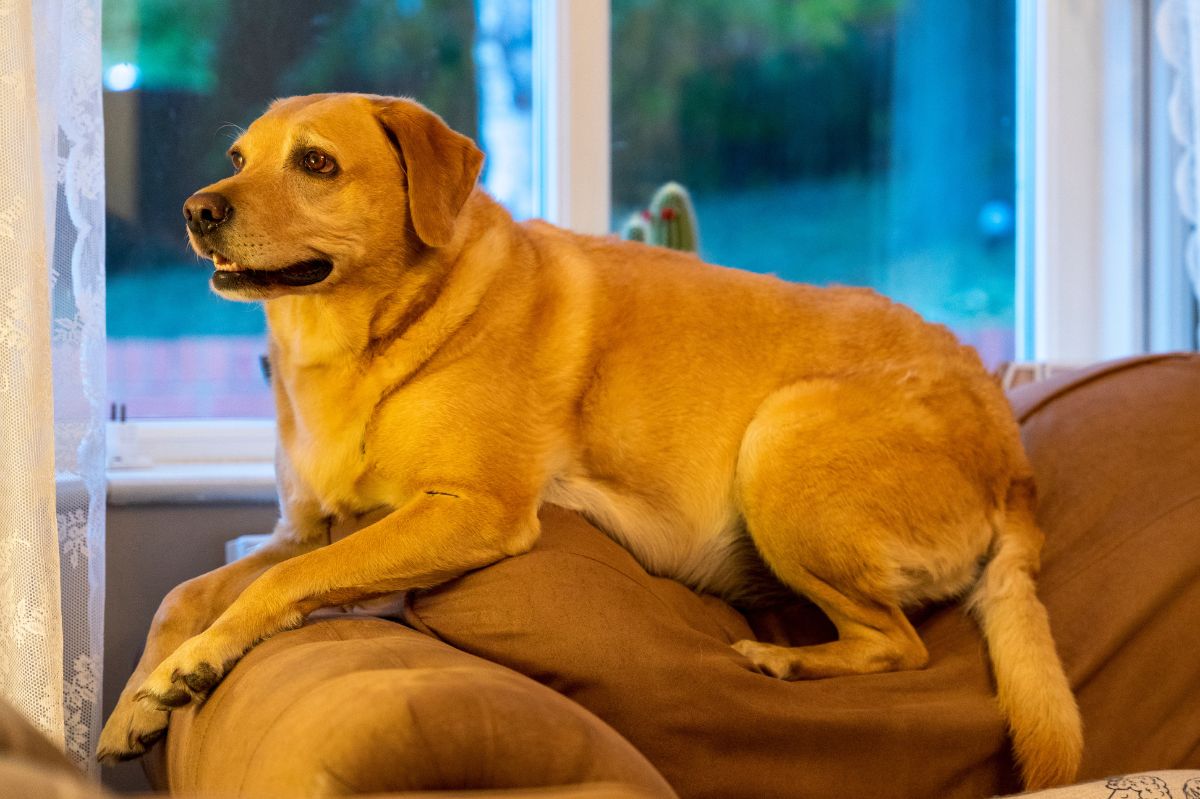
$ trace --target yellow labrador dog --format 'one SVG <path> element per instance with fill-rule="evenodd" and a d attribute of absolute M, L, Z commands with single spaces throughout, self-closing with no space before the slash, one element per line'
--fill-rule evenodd
<path fill-rule="evenodd" d="M 973 352 L 944 329 L 868 290 L 813 287 L 705 264 L 689 254 L 564 231 L 542 222 L 519 224 L 475 184 L 484 158 L 473 143 L 415 102 L 375 96 L 318 95 L 278 100 L 229 149 L 235 173 L 192 196 L 183 207 L 193 249 L 216 264 L 211 286 L 225 298 L 266 303 L 278 415 L 281 517 L 270 545 L 250 557 L 180 586 L 163 601 L 142 659 L 101 737 L 101 758 L 134 757 L 163 732 L 170 709 L 201 698 L 251 646 L 321 608 L 434 585 L 530 548 L 539 535 L 538 508 L 544 502 L 579 510 L 633 553 L 649 571 L 734 600 L 747 594 L 758 557 L 786 585 L 815 602 L 837 626 L 838 641 L 796 649 L 743 640 L 736 648 L 758 671 L 789 680 L 923 668 L 928 656 L 903 609 L 964 595 L 981 623 L 1017 759 L 1030 788 L 1071 780 L 1082 755 L 1081 721 L 1034 587 L 1042 536 L 1034 521 L 1034 484 L 1008 404 Z M 331 525 L 373 512 L 382 518 L 332 543 Z"/>

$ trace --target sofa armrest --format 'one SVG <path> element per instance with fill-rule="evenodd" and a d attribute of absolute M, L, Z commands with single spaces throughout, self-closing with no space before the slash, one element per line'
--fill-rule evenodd
<path fill-rule="evenodd" d="M 147 767 L 156 786 L 177 792 L 228 796 L 300 796 L 433 790 L 521 789 L 599 782 L 623 783 L 652 797 L 675 795 L 644 757 L 607 725 L 567 699 L 517 673 L 459 651 L 394 622 L 364 616 L 321 620 L 276 636 L 255 648 L 237 665 L 203 705 L 173 713 L 166 744 Z"/>

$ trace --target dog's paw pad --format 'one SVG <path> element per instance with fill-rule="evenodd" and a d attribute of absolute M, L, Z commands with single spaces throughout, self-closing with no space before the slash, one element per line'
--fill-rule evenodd
<path fill-rule="evenodd" d="M 200 694 L 207 693 L 220 679 L 220 675 L 214 667 L 206 662 L 200 662 L 193 671 L 182 676 L 183 681 L 191 691 Z"/>
<path fill-rule="evenodd" d="M 139 702 L 145 699 L 156 704 L 161 708 L 180 708 L 192 700 L 191 692 L 176 686 L 163 691 L 154 691 L 146 690 L 138 691 L 136 698 Z"/>
<path fill-rule="evenodd" d="M 97 750 L 96 759 L 99 763 L 110 766 L 140 758 L 145 752 L 145 748 L 131 746 L 127 749 L 113 750 L 105 748 L 101 748 Z"/>
<path fill-rule="evenodd" d="M 192 696 L 188 691 L 181 687 L 173 687 L 163 692 L 158 694 L 147 693 L 144 698 L 148 698 L 162 706 L 168 708 L 180 707 L 189 703 L 192 701 Z"/>
<path fill-rule="evenodd" d="M 167 729 L 164 725 L 162 728 L 148 731 L 137 736 L 136 741 L 141 748 L 142 753 L 150 748 L 166 735 Z"/>

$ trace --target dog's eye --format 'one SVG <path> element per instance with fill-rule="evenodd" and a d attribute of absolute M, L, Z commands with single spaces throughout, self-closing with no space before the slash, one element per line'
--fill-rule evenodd
<path fill-rule="evenodd" d="M 335 167 L 335 163 L 331 157 L 317 150 L 310 150 L 304 155 L 303 162 L 305 168 L 312 172 L 321 173 L 331 173 Z"/>
<path fill-rule="evenodd" d="M 232 151 L 229 155 L 231 161 L 234 168 L 235 172 L 240 172 L 244 166 L 244 157 L 239 151 Z"/>

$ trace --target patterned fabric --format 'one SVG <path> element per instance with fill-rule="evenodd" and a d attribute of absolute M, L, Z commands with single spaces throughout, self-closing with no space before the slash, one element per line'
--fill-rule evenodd
<path fill-rule="evenodd" d="M 103 149 L 100 80 L 100 0 L 0 0 L 0 140 L 6 145 L 0 179 L 0 489 L 0 694 L 82 766 L 90 769 L 100 722 L 100 666 L 102 659 L 104 516 L 104 216 Z"/>
<path fill-rule="evenodd" d="M 1106 780 L 1085 783 L 1068 787 L 1020 795 L 1032 799 L 1119 799 L 1200 799 L 1200 771 L 1162 771 L 1153 773 L 1139 774 L 1112 777 Z"/>

